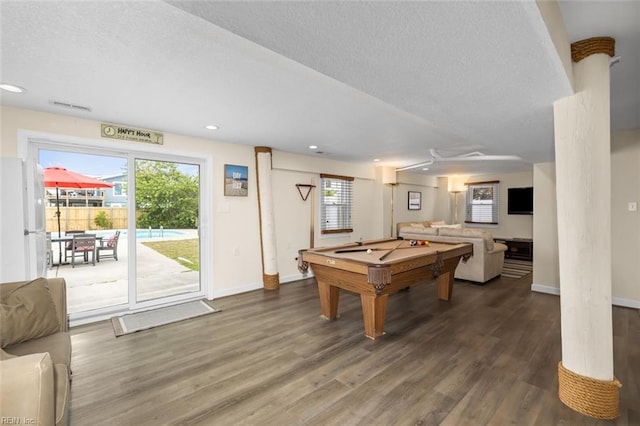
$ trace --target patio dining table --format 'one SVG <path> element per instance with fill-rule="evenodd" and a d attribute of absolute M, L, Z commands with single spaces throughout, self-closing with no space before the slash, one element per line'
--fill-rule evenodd
<path fill-rule="evenodd" d="M 57 242 L 59 250 L 59 261 L 57 266 L 64 265 L 68 265 L 68 262 L 62 262 L 62 256 L 63 250 L 62 243 L 64 242 L 66 248 L 66 243 L 73 241 L 73 234 L 69 235 L 55 236 L 51 235 L 51 242 L 53 243 Z M 103 238 L 102 236 L 98 236 L 94 234 L 89 233 L 85 235 L 95 235 L 96 239 L 96 245 L 94 248 L 93 255 L 95 258 L 97 251 L 97 244 L 101 244 Z"/>

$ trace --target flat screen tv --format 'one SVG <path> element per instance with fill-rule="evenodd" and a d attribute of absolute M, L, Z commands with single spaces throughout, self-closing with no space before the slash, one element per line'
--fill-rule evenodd
<path fill-rule="evenodd" d="M 525 187 L 523 188 L 508 188 L 508 214 L 513 215 L 533 215 L 533 187 Z"/>

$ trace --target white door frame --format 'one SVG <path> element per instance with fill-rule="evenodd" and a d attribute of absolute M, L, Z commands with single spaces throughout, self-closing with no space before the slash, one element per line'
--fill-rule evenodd
<path fill-rule="evenodd" d="M 153 160 L 180 162 L 189 162 L 200 165 L 200 210 L 199 215 L 200 261 L 200 292 L 173 296 L 141 302 L 135 302 L 135 255 L 128 263 L 128 278 L 134 280 L 133 285 L 129 285 L 129 304 L 126 312 L 142 311 L 160 306 L 167 306 L 180 302 L 205 297 L 213 299 L 212 263 L 205 260 L 211 259 L 213 243 L 211 217 L 212 187 L 211 189 L 213 157 L 208 154 L 181 151 L 154 145 L 136 145 L 111 140 L 107 146 L 104 140 L 31 131 L 18 130 L 17 155 L 26 162 L 27 176 L 31 175 L 29 171 L 37 162 L 36 156 L 38 148 L 71 150 L 82 153 L 111 155 L 128 158 L 130 171 L 135 157 Z M 123 312 L 122 306 L 74 314 L 70 314 L 70 325 L 77 325 L 109 318 L 115 314 Z M 135 253 L 135 239 L 126 239 L 129 246 L 129 253 Z M 129 217 L 135 217 L 135 203 L 129 202 Z M 133 230 L 135 236 L 135 221 L 129 221 L 129 234 Z"/>

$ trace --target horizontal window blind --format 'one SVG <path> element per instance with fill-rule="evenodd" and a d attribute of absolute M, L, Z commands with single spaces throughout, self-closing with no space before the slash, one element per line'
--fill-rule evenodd
<path fill-rule="evenodd" d="M 500 192 L 499 185 L 499 181 L 491 181 L 487 182 L 465 183 L 468 187 L 466 205 L 466 223 L 491 224 L 498 224 L 499 218 Z"/>
<path fill-rule="evenodd" d="M 353 195 L 353 178 L 349 177 L 323 174 L 321 174 L 321 193 L 320 197 L 321 201 L 320 205 L 321 211 L 321 234 L 342 233 L 353 232 L 351 218 Z"/>

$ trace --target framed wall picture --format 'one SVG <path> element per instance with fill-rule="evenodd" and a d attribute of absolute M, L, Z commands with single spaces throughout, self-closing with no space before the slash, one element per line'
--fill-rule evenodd
<path fill-rule="evenodd" d="M 246 166 L 231 165 L 225 164 L 224 195 L 227 196 L 248 196 L 248 167 Z"/>
<path fill-rule="evenodd" d="M 408 191 L 408 210 L 420 210 L 421 208 L 421 192 L 412 191 Z"/>

